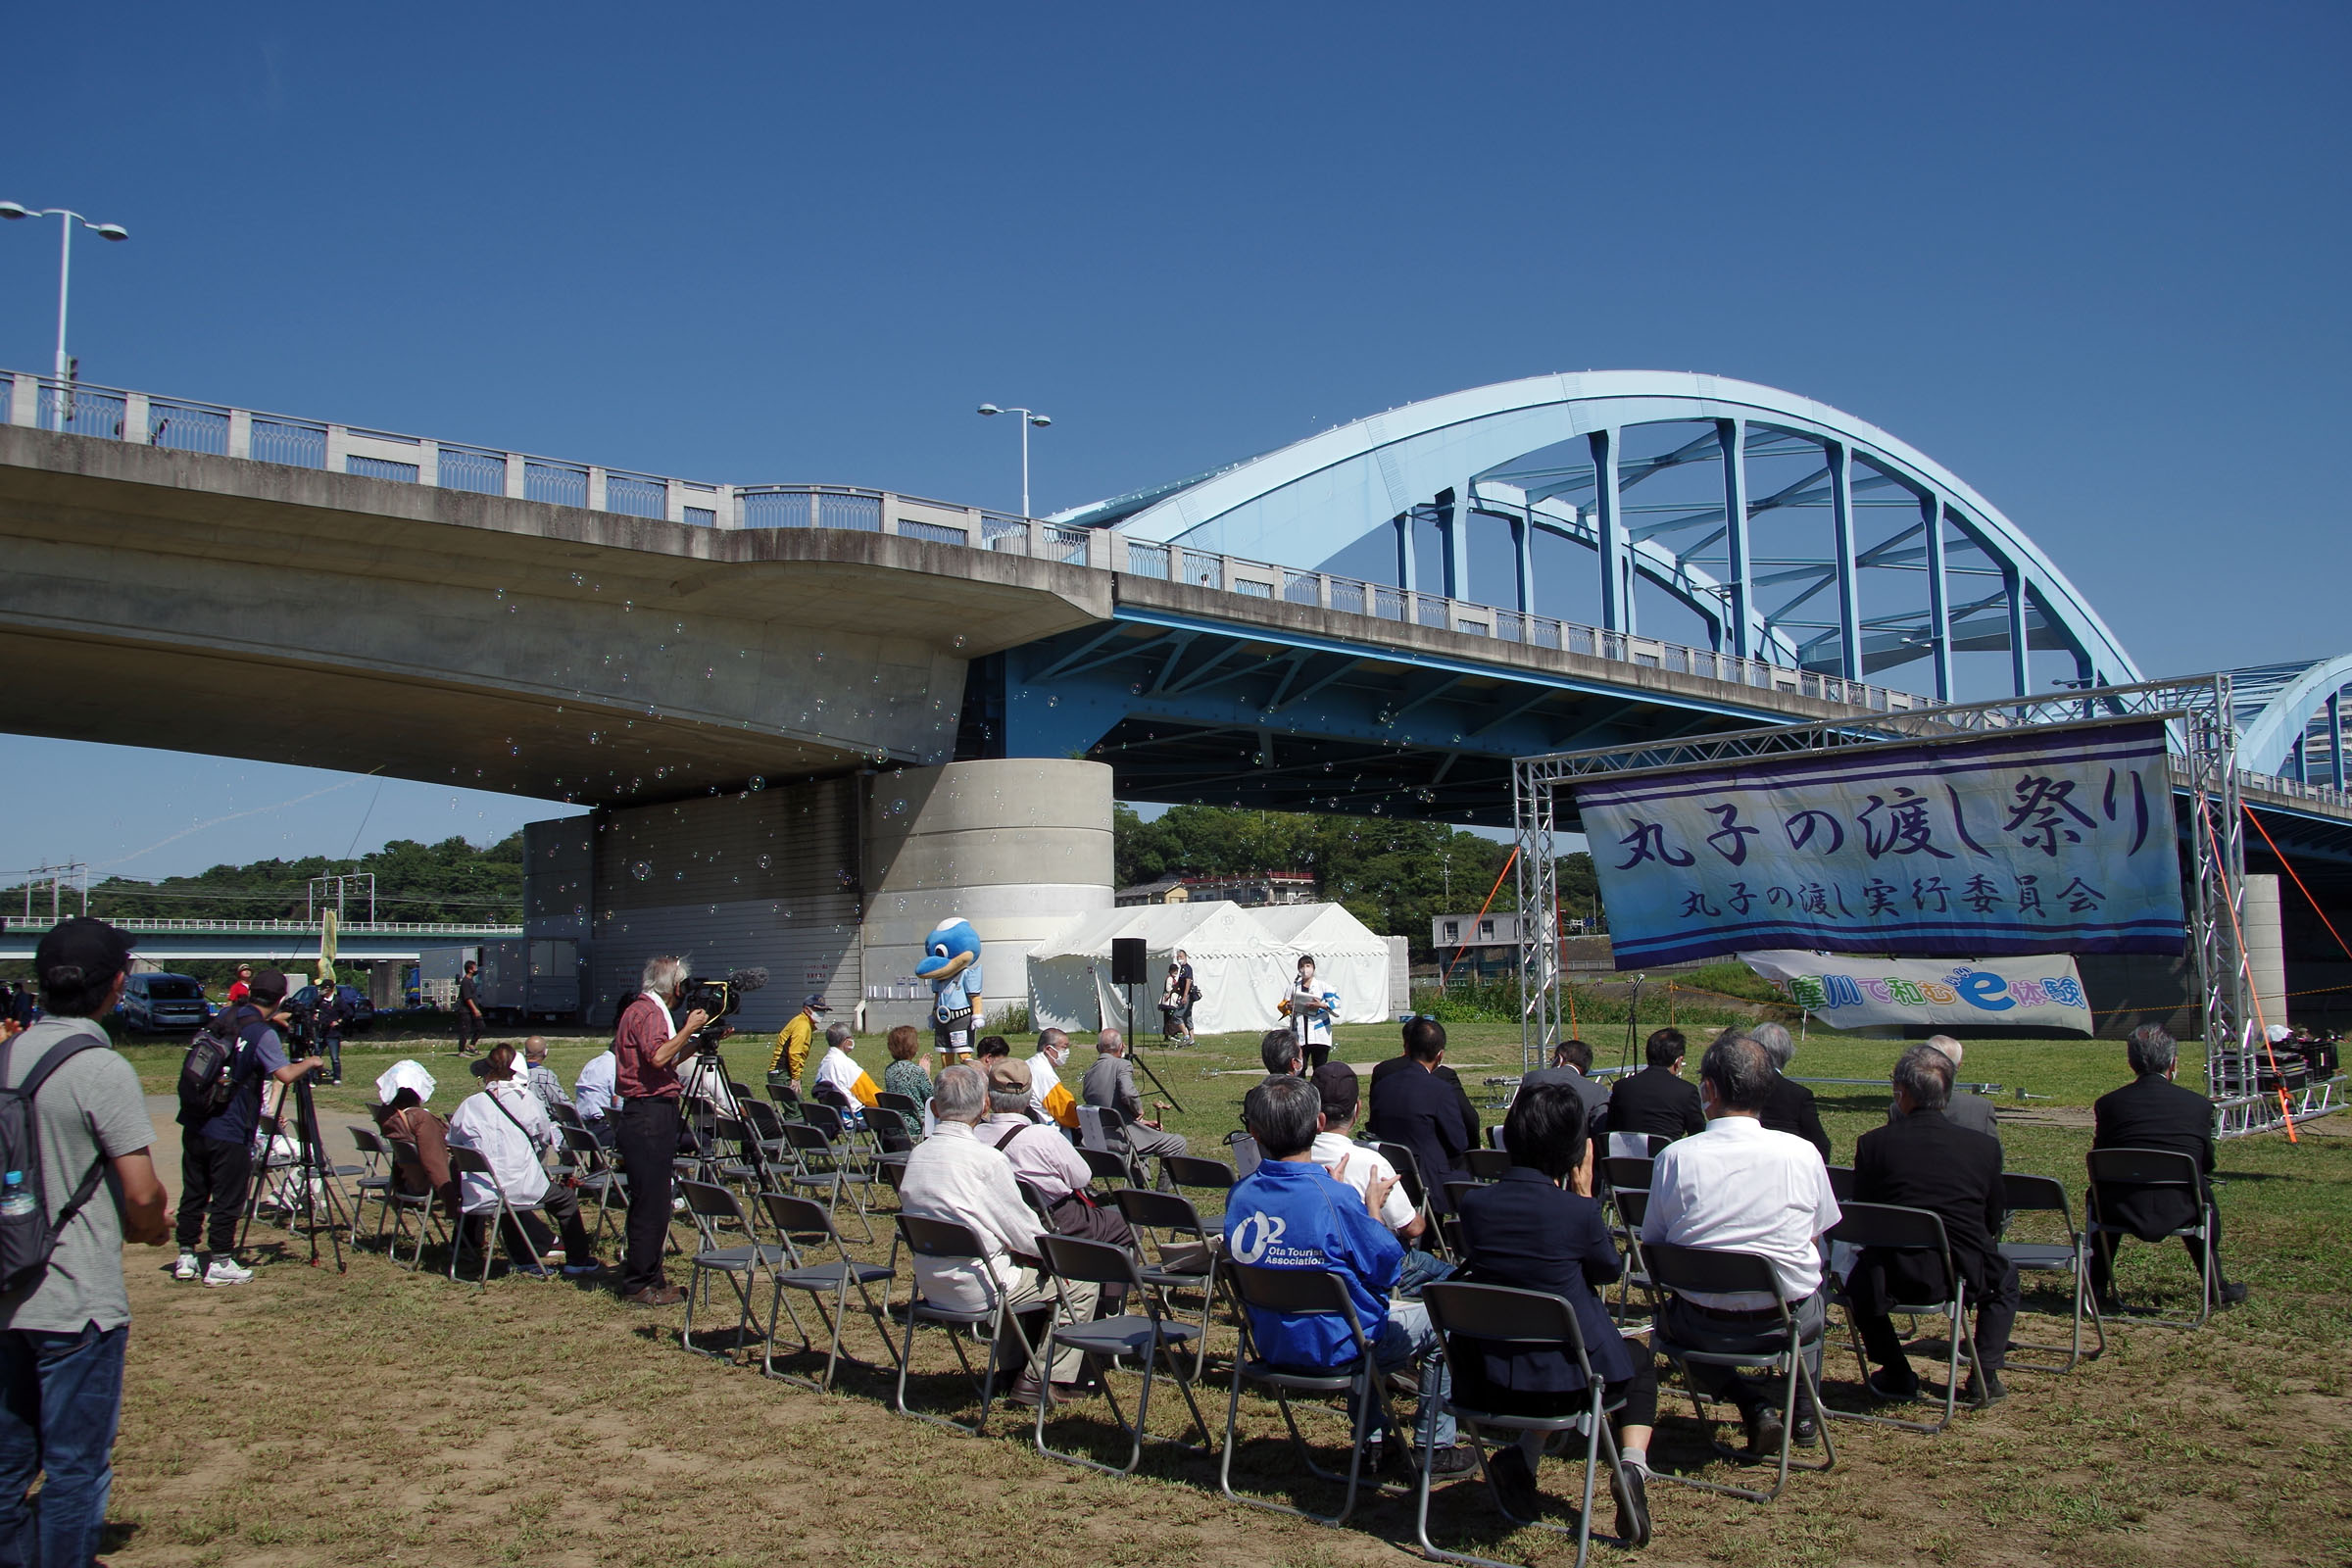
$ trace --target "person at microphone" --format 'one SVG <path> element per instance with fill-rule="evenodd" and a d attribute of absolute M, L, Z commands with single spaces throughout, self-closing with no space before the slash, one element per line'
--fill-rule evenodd
<path fill-rule="evenodd" d="M 1329 1058 L 1332 1039 L 1332 1025 L 1342 1003 L 1338 993 L 1320 987 L 1313 956 L 1300 956 L 1292 994 L 1285 998 L 1278 1008 L 1288 1017 L 1303 1066 L 1303 1075 L 1311 1078 Z"/>

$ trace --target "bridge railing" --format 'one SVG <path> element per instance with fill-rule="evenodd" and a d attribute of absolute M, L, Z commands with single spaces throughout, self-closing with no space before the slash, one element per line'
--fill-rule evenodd
<path fill-rule="evenodd" d="M 880 490 L 828 485 L 733 485 L 695 481 L 76 382 L 29 372 L 0 370 L 0 410 L 11 423 L 122 441 L 720 528 L 829 528 L 891 535 L 1157 579 L 1261 600 L 1306 606 L 1885 711 L 1936 707 L 1932 699 L 1869 683 L 1375 582 L 1127 537 L 1114 529 L 1078 528 Z"/>
<path fill-rule="evenodd" d="M 257 920 L 108 916 L 109 923 L 128 933 L 150 935 L 242 933 L 258 935 L 318 935 L 321 929 L 319 920 Z M 338 923 L 339 938 L 377 936 L 442 936 L 456 941 L 517 938 L 524 936 L 524 926 L 391 921 L 351 921 Z M 0 915 L 0 930 L 47 930 L 55 923 L 48 915 Z"/>

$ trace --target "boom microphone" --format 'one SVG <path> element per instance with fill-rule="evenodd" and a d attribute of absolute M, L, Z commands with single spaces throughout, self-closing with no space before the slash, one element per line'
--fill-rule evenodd
<path fill-rule="evenodd" d="M 763 966 L 729 971 L 729 982 L 737 991 L 748 993 L 763 988 L 769 981 L 769 970 Z"/>

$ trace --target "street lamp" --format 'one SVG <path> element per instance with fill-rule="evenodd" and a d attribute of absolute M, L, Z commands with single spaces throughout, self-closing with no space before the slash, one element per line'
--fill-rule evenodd
<path fill-rule="evenodd" d="M 60 278 L 58 300 L 58 330 L 54 375 L 58 386 L 53 402 L 58 430 L 64 429 L 71 366 L 67 351 L 67 331 L 72 233 L 76 222 L 109 241 L 120 242 L 128 238 L 127 230 L 120 224 L 93 222 L 77 213 L 62 209 L 32 211 L 16 202 L 0 202 L 0 220 L 14 220 L 54 216 L 61 218 Z"/>
<path fill-rule="evenodd" d="M 1029 442 L 1028 430 L 1032 426 L 1043 428 L 1051 425 L 1051 418 L 1026 408 L 1003 409 L 993 404 L 983 403 L 976 412 L 983 416 L 992 416 L 1001 413 L 1011 413 L 1021 416 L 1022 487 L 1022 515 L 1026 520 L 1030 515 Z"/>

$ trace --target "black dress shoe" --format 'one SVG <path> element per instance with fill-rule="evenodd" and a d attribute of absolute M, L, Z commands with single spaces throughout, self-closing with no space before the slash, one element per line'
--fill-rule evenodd
<path fill-rule="evenodd" d="M 1515 1520 L 1527 1521 L 1535 1519 L 1539 1506 L 1539 1496 L 1535 1477 L 1521 1448 L 1511 1445 L 1493 1454 L 1488 1461 L 1488 1472 L 1502 1510 Z"/>
<path fill-rule="evenodd" d="M 2247 1300 L 2249 1293 L 2247 1286 L 2240 1282 L 2223 1283 L 2217 1294 L 2218 1303 L 2225 1306 L 2241 1304 Z"/>
<path fill-rule="evenodd" d="M 1891 1368 L 1881 1368 L 1870 1374 L 1866 1381 L 1866 1390 L 1874 1398 L 1889 1402 L 1901 1402 L 1917 1399 L 1921 1388 L 1917 1374 L 1906 1367 L 1898 1371 Z"/>
<path fill-rule="evenodd" d="M 1781 1412 L 1769 1406 L 1760 1405 L 1744 1417 L 1748 1452 L 1751 1461 L 1776 1460 L 1784 1442 L 1785 1430 Z"/>
<path fill-rule="evenodd" d="M 1999 1402 L 2007 1397 L 2008 1393 L 1996 1369 L 1986 1368 L 1980 1374 L 1972 1373 L 1962 1389 L 1962 1400 L 1981 1407 Z"/>
<path fill-rule="evenodd" d="M 1651 1526 L 1646 1497 L 1645 1473 L 1642 1468 L 1627 1461 L 1620 1461 L 1611 1478 L 1611 1492 L 1616 1503 L 1616 1529 L 1618 1537 L 1631 1547 L 1643 1547 L 1650 1542 Z"/>

